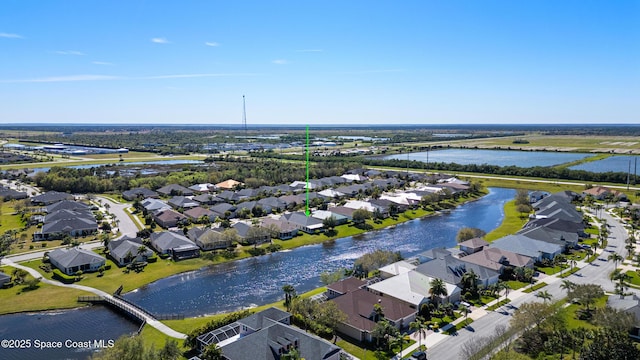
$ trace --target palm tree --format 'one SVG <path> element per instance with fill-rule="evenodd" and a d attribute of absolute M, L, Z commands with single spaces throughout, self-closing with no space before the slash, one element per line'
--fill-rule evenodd
<path fill-rule="evenodd" d="M 148 251 L 147 250 L 146 246 L 142 245 L 137 248 L 136 256 L 143 256 L 144 258 L 144 254 Z"/>
<path fill-rule="evenodd" d="M 612 273 L 611 277 L 612 281 L 619 281 L 616 285 L 616 293 L 623 295 L 626 288 L 628 288 L 627 281 L 631 279 L 631 276 L 626 273 L 623 272 L 618 269 L 617 269 Z"/>
<path fill-rule="evenodd" d="M 477 291 L 477 284 L 479 277 L 473 270 L 471 270 L 467 272 L 462 276 L 461 280 L 463 287 L 463 293 L 464 293 L 470 290 L 474 295 Z"/>
<path fill-rule="evenodd" d="M 501 281 L 497 284 L 498 289 L 498 293 L 502 290 L 504 290 L 505 294 L 505 300 L 507 300 L 508 295 L 511 288 L 509 284 L 506 282 Z"/>
<path fill-rule="evenodd" d="M 620 255 L 616 253 L 612 253 L 608 256 L 608 260 L 613 261 L 614 263 L 614 267 L 618 268 L 617 267 L 617 264 L 618 262 L 623 260 L 623 257 Z"/>
<path fill-rule="evenodd" d="M 547 291 L 546 290 L 544 291 L 539 291 L 535 296 L 544 300 L 542 301 L 546 303 L 547 300 L 551 300 L 552 299 L 552 295 Z"/>
<path fill-rule="evenodd" d="M 429 292 L 431 298 L 431 302 L 434 303 L 436 298 L 442 296 L 446 296 L 447 294 L 447 290 L 443 280 L 441 279 L 435 278 L 433 279 L 432 279 L 429 285 L 430 285 Z"/>
<path fill-rule="evenodd" d="M 464 313 L 465 317 L 465 326 L 467 323 L 467 318 L 470 311 L 470 310 L 467 306 L 463 305 L 460 305 L 458 309 L 460 312 Z"/>
<path fill-rule="evenodd" d="M 426 337 L 426 332 L 428 328 L 428 327 L 423 318 L 419 317 L 417 317 L 415 321 L 411 322 L 410 321 L 409 327 L 411 330 L 415 330 L 418 336 L 419 346 L 420 350 L 421 348 L 421 341 L 423 337 Z"/>
<path fill-rule="evenodd" d="M 569 261 L 570 265 L 570 269 L 572 272 L 573 268 L 577 266 L 577 261 L 574 259 L 572 259 Z"/>
<path fill-rule="evenodd" d="M 291 308 L 291 303 L 296 294 L 295 288 L 291 285 L 287 284 L 282 287 L 282 289 L 285 294 L 285 299 L 284 304 L 288 312 Z"/>
<path fill-rule="evenodd" d="M 223 354 L 221 349 L 218 345 L 214 343 L 206 347 L 200 357 L 204 360 L 220 360 L 224 359 Z"/>
<path fill-rule="evenodd" d="M 574 283 L 569 280 L 565 280 L 567 279 L 563 280 L 561 286 L 560 284 L 560 288 L 566 291 L 568 296 L 569 292 L 573 290 L 575 286 L 575 283 Z"/>

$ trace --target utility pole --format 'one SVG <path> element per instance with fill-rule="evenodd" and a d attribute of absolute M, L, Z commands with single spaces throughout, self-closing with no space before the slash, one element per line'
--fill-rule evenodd
<path fill-rule="evenodd" d="M 245 134 L 245 137 L 247 134 L 247 130 L 246 113 L 246 108 L 245 99 L 245 95 L 243 95 L 243 116 L 242 123 Z"/>

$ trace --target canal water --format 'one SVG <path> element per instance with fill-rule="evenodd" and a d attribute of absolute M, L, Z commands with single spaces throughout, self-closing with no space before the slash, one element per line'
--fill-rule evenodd
<path fill-rule="evenodd" d="M 449 163 L 455 163 L 463 165 L 477 164 L 478 165 L 485 164 L 499 166 L 516 166 L 520 167 L 553 166 L 586 158 L 594 155 L 591 154 L 558 152 L 524 151 L 504 150 L 452 149 L 445 149 L 426 152 L 418 152 L 406 154 L 398 154 L 381 157 L 383 159 L 413 160 L 432 163 L 436 162 Z"/>
<path fill-rule="evenodd" d="M 328 243 L 306 246 L 291 250 L 218 265 L 162 279 L 124 295 L 129 300 L 154 313 L 161 314 L 182 314 L 186 316 L 196 316 L 230 311 L 276 301 L 282 297 L 282 285 L 292 284 L 298 292 L 308 291 L 321 285 L 319 277 L 323 271 L 331 271 L 343 267 L 351 267 L 355 259 L 366 253 L 379 249 L 400 251 L 405 258 L 433 248 L 455 246 L 457 231 L 463 227 L 478 227 L 488 232 L 502 223 L 504 202 L 514 198 L 515 190 L 510 189 L 492 188 L 487 196 L 440 215 L 407 222 L 393 228 L 340 239 Z"/>
<path fill-rule="evenodd" d="M 106 345 L 123 335 L 135 333 L 139 326 L 107 308 L 102 306 L 94 306 L 87 308 L 46 312 L 13 314 L 0 316 L 0 339 L 3 340 L 3 345 L 0 349 L 0 360 L 21 360 L 44 359 L 51 360 L 88 359 L 95 350 L 96 340 Z M 21 348 L 8 349 L 5 343 L 6 340 L 19 340 Z M 37 349 L 38 344 L 48 343 L 55 346 L 61 345 L 61 348 Z"/>

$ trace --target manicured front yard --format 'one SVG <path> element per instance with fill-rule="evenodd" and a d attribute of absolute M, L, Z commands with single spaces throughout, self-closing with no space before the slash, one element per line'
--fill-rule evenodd
<path fill-rule="evenodd" d="M 547 285 L 549 285 L 548 284 L 544 282 L 541 282 L 534 285 L 523 290 L 524 293 L 530 293 L 539 289 Z"/>
<path fill-rule="evenodd" d="M 506 281 L 506 282 L 510 287 L 511 290 L 516 290 L 529 285 L 529 283 L 515 280 L 509 280 L 511 281 Z"/>

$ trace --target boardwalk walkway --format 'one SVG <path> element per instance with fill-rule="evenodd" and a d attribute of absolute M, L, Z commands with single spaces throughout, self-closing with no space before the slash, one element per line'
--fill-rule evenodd
<path fill-rule="evenodd" d="M 185 339 L 186 335 L 170 328 L 155 318 L 153 315 L 131 303 L 127 302 L 122 299 L 107 293 L 101 290 L 86 286 L 74 284 L 64 284 L 44 278 L 39 272 L 31 268 L 18 264 L 6 258 L 1 260 L 2 264 L 25 270 L 32 276 L 39 279 L 44 283 L 56 286 L 72 288 L 92 293 L 100 297 L 117 307 L 126 311 L 140 320 L 145 322 L 166 335 L 174 338 Z"/>

